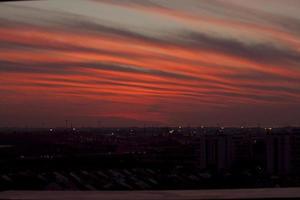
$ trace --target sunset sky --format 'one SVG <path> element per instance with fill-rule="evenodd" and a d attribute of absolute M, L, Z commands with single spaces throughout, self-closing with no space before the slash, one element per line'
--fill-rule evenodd
<path fill-rule="evenodd" d="M 174 125 L 209 126 L 219 125 L 228 126 L 275 126 L 300 125 L 300 0 L 294 0 L 106 0 L 51 0 L 47 1 L 25 1 L 0 3 L 0 126 L 63 126 L 67 118 L 76 126 L 96 126 L 100 122 L 102 126 L 170 126 Z"/>

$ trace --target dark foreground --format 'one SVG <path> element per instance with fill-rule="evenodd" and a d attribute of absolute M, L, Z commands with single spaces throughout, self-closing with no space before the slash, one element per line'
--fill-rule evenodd
<path fill-rule="evenodd" d="M 15 200 L 94 200 L 98 199 L 105 200 L 118 200 L 122 199 L 135 200 L 186 200 L 219 199 L 300 199 L 300 188 L 262 188 L 260 189 L 240 189 L 218 190 L 188 190 L 166 191 L 120 191 L 103 191 L 99 192 L 95 191 L 90 192 L 82 191 L 48 191 L 44 192 L 38 191 L 9 191 L 0 193 L 0 199 Z"/>
<path fill-rule="evenodd" d="M 123 190 L 189 190 L 212 189 L 257 188 L 286 187 L 284 188 L 300 187 L 300 128 L 289 127 L 285 128 L 255 128 L 195 127 L 148 127 L 143 128 L 102 128 L 96 129 L 92 128 L 20 129 L 0 129 L 0 191 L 13 190 L 17 191 L 26 190 L 110 190 L 114 191 Z"/>

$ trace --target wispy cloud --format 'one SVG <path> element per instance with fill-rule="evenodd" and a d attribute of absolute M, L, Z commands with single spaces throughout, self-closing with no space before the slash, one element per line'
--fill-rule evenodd
<path fill-rule="evenodd" d="M 298 27 L 300 16 L 293 7 L 300 5 L 284 3 L 275 0 L 269 1 L 275 5 L 267 9 L 263 2 L 250 3 L 237 1 L 190 1 L 136 1 L 132 0 L 120 1 L 91 0 L 87 1 L 76 0 L 72 1 L 57 0 L 9 3 L 2 3 L 0 9 L 0 93 L 3 97 L 0 106 L 0 118 L 4 125 L 20 124 L 26 118 L 29 123 L 39 123 L 43 118 L 57 124 L 65 118 L 75 118 L 82 123 L 105 118 L 110 119 L 112 123 L 133 125 L 152 124 L 173 125 L 177 123 L 196 124 L 203 122 L 208 124 L 223 123 L 229 125 L 240 125 L 242 114 L 247 116 L 248 122 L 252 125 L 259 120 L 273 125 L 278 121 L 294 124 L 300 115 L 300 97 L 300 35 Z M 272 116 L 272 119 L 263 119 L 258 108 Z M 293 112 L 293 116 L 280 115 L 284 112 Z M 249 114 L 249 110 L 256 111 Z M 14 119 L 15 114 L 20 117 Z"/>

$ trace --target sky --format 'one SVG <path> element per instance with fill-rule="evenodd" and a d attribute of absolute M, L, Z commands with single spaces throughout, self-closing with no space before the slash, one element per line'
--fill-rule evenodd
<path fill-rule="evenodd" d="M 0 127 L 14 126 L 25 127 L 42 127 L 63 126 L 66 120 L 72 121 L 73 126 L 198 126 L 202 125 L 209 126 L 277 126 L 300 125 L 300 1 L 296 0 L 109 0 L 46 0 L 44 1 L 25 1 L 0 3 Z"/>

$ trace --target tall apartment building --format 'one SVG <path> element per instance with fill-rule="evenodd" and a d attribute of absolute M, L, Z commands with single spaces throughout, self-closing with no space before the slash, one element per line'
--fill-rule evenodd
<path fill-rule="evenodd" d="M 241 133 L 213 133 L 201 135 L 197 139 L 197 145 L 198 166 L 203 169 L 208 168 L 212 168 L 220 170 L 224 169 L 226 170 L 235 167 L 255 167 L 265 171 L 269 174 L 276 175 L 283 175 L 295 173 L 300 175 L 300 134 L 295 132 L 280 132 L 280 130 L 273 131 L 270 129 L 265 131 L 259 131 L 249 130 L 249 132 Z"/>

